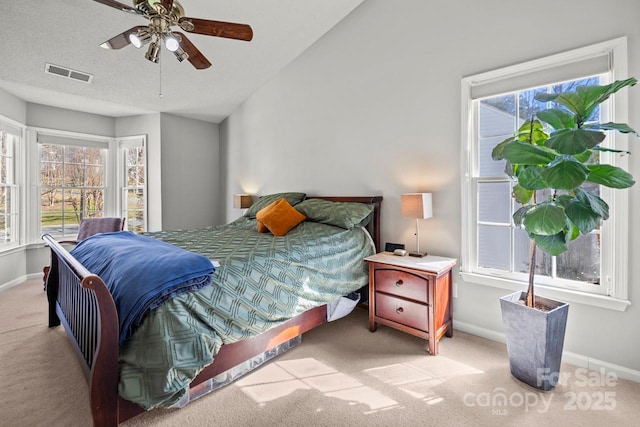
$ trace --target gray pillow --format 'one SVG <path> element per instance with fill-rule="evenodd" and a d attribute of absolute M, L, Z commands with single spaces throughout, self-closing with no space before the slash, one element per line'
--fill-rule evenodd
<path fill-rule="evenodd" d="M 306 193 L 294 192 L 283 192 L 281 193 L 276 193 L 263 196 L 258 199 L 252 206 L 248 208 L 244 215 L 245 217 L 252 218 L 256 217 L 257 212 L 268 206 L 272 203 L 284 197 L 290 205 L 294 206 L 300 202 L 306 197 Z"/>
<path fill-rule="evenodd" d="M 373 211 L 373 205 L 354 202 L 337 202 L 320 199 L 307 199 L 296 205 L 295 209 L 307 216 L 307 220 L 332 225 L 346 229 L 350 229 L 359 224 L 365 225 L 370 216 Z"/>

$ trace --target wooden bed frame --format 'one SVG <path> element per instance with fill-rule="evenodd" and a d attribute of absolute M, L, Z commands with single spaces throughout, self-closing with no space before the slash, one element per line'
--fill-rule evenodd
<path fill-rule="evenodd" d="M 91 273 L 54 239 L 48 235 L 41 236 L 51 248 L 51 268 L 46 288 L 49 305 L 49 327 L 63 325 L 79 360 L 89 385 L 90 402 L 94 426 L 114 426 L 145 411 L 142 407 L 118 396 L 119 371 L 118 367 L 119 349 L 119 322 L 115 304 L 110 293 L 101 278 Z M 189 392 L 195 395 L 202 393 L 208 380 L 287 341 L 326 322 L 326 305 L 310 310 L 258 336 L 221 347 L 212 364 L 206 367 L 191 383 Z M 373 218 L 367 227 L 377 248 L 380 248 L 380 220 L 381 196 L 366 197 L 313 197 L 332 201 L 368 203 L 374 206 Z"/>

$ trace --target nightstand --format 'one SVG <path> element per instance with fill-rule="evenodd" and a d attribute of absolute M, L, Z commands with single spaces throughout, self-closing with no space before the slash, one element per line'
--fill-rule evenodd
<path fill-rule="evenodd" d="M 451 258 L 428 256 L 421 258 L 406 256 L 402 257 L 389 252 L 382 252 L 364 259 L 369 263 L 369 330 L 375 332 L 379 323 L 428 340 L 428 349 L 430 354 L 434 355 L 438 354 L 438 341 L 444 335 L 451 337 L 453 333 L 451 301 L 452 295 L 452 269 L 458 260 Z"/>

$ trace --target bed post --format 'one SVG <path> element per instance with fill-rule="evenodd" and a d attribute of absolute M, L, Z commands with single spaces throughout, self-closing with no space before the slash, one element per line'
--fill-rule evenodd
<path fill-rule="evenodd" d="M 118 425 L 119 410 L 118 405 L 118 390 L 119 370 L 118 366 L 119 346 L 119 321 L 114 301 L 107 287 L 100 277 L 92 274 L 56 241 L 49 235 L 41 236 L 48 244 L 52 253 L 51 268 L 47 281 L 47 295 L 49 302 L 49 327 L 63 325 L 79 360 L 89 384 L 91 408 L 94 426 L 107 427 L 114 427 Z"/>
<path fill-rule="evenodd" d="M 56 312 L 56 299 L 58 291 L 58 258 L 56 253 L 52 250 L 51 253 L 51 261 L 50 268 L 47 274 L 45 287 L 48 303 L 48 311 L 49 327 L 60 326 L 60 320 Z"/>
<path fill-rule="evenodd" d="M 95 427 L 115 427 L 119 424 L 118 397 L 119 369 L 118 365 L 119 349 L 119 332 L 117 311 L 110 292 L 100 277 L 93 275 L 89 275 L 82 280 L 82 287 L 93 291 L 98 302 L 98 309 L 99 315 L 97 319 L 97 342 L 92 365 L 89 384 L 92 415 Z M 102 319 L 115 319 L 115 323 L 111 321 L 103 322 Z"/>

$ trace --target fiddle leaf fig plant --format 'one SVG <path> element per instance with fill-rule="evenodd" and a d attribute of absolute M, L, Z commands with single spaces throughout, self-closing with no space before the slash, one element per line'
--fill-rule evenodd
<path fill-rule="evenodd" d="M 530 238 L 529 284 L 526 300 L 526 306 L 534 307 L 534 283 L 536 247 L 551 255 L 559 255 L 568 249 L 567 244 L 581 235 L 590 233 L 609 217 L 609 206 L 596 192 L 598 185 L 619 189 L 631 187 L 634 183 L 633 177 L 621 168 L 599 162 L 599 152 L 610 152 L 624 155 L 628 152 L 599 146 L 606 138 L 605 130 L 638 135 L 629 125 L 622 123 L 602 123 L 590 120 L 597 108 L 612 95 L 621 89 L 638 83 L 635 77 L 605 85 L 578 86 L 575 90 L 561 93 L 539 93 L 534 96 L 537 101 L 556 104 L 557 106 L 543 110 L 524 122 L 515 134 L 493 148 L 492 157 L 495 161 L 506 160 L 505 172 L 517 181 L 511 194 L 521 206 L 513 215 L 514 224 L 527 232 Z"/>

